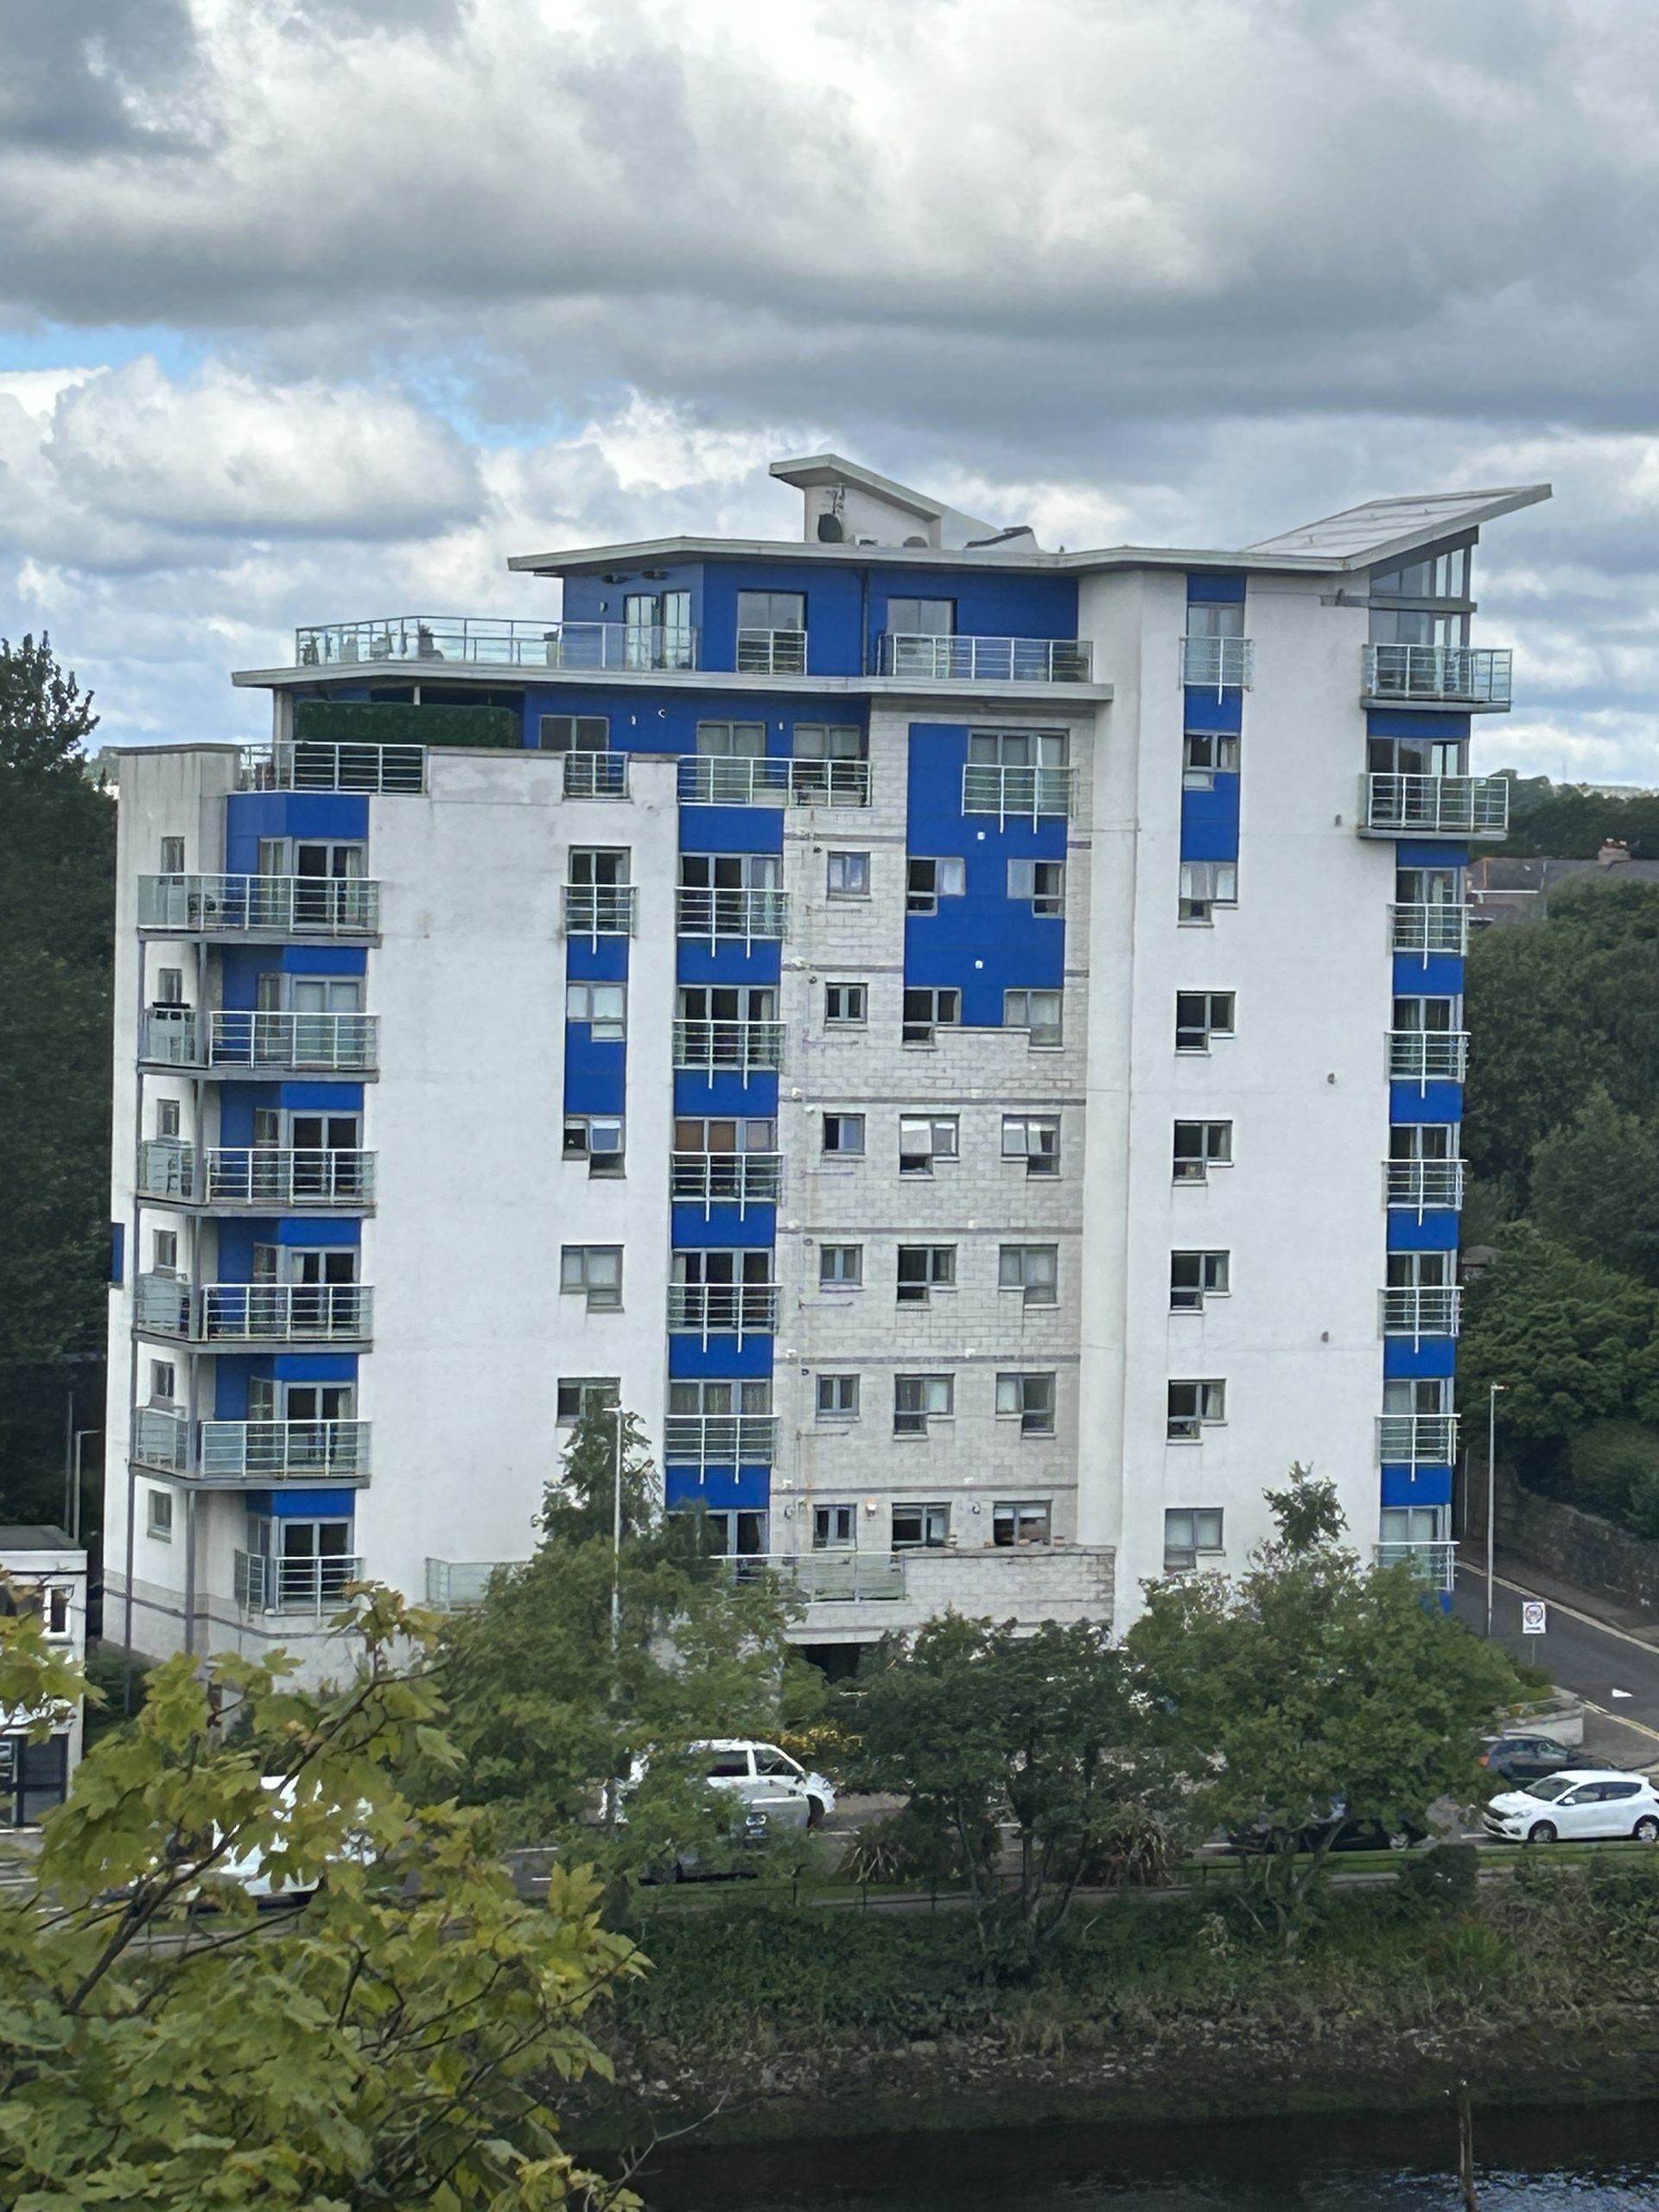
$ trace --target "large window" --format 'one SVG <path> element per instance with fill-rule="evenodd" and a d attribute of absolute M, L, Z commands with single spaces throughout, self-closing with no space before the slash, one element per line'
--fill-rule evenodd
<path fill-rule="evenodd" d="M 538 716 L 538 743 L 541 749 L 558 753 L 607 751 L 609 744 L 609 717 L 544 714 Z"/>
<path fill-rule="evenodd" d="M 1230 1121 L 1177 1121 L 1173 1129 L 1173 1179 L 1192 1183 L 1205 1181 L 1212 1169 L 1232 1165 L 1233 1154 L 1233 1126 Z"/>
<path fill-rule="evenodd" d="M 891 1548 L 896 1551 L 947 1548 L 950 1535 L 950 1507 L 944 1503 L 894 1503 L 891 1510 Z"/>
<path fill-rule="evenodd" d="M 899 1245 L 896 1251 L 896 1292 L 898 1303 L 926 1304 L 934 1290 L 943 1288 L 955 1289 L 957 1279 L 957 1253 L 955 1245 Z"/>
<path fill-rule="evenodd" d="M 737 595 L 737 626 L 741 631 L 800 632 L 805 628 L 805 595 L 785 591 L 740 590 Z"/>
<path fill-rule="evenodd" d="M 710 721 L 696 724 L 696 742 L 697 753 L 718 757 L 762 758 L 766 751 L 766 725 L 762 721 Z"/>
<path fill-rule="evenodd" d="M 1020 1291 L 1025 1306 L 1052 1306 L 1058 1303 L 1058 1247 L 1053 1244 L 1003 1244 L 999 1252 L 999 1288 Z"/>
<path fill-rule="evenodd" d="M 958 1117 L 952 1116 L 926 1117 L 902 1116 L 899 1124 L 899 1173 L 906 1175 L 931 1175 L 936 1160 L 955 1160 L 958 1155 Z"/>
<path fill-rule="evenodd" d="M 1180 862 L 1178 917 L 1182 924 L 1210 924 L 1215 907 L 1237 905 L 1237 868 L 1235 862 L 1217 861 L 1195 861 Z"/>
<path fill-rule="evenodd" d="M 1231 1038 L 1234 1034 L 1235 993 L 1217 992 L 1179 992 L 1176 997 L 1175 1048 L 1178 1052 L 1206 1052 L 1213 1038 Z"/>
<path fill-rule="evenodd" d="M 894 1377 L 894 1434 L 926 1434 L 930 1421 L 950 1419 L 954 1411 L 954 1384 L 952 1376 L 934 1375 L 900 1375 Z"/>
<path fill-rule="evenodd" d="M 1003 1025 L 1005 1028 L 1027 1030 L 1033 1046 L 1058 1046 L 1062 1041 L 1063 993 L 1058 989 L 1011 989 L 1004 992 Z"/>
<path fill-rule="evenodd" d="M 999 1372 L 996 1380 L 995 1413 L 999 1418 L 1018 1419 L 1022 1435 L 1053 1435 L 1055 1426 L 1056 1378 L 1054 1373 Z"/>
<path fill-rule="evenodd" d="M 1006 1160 L 1023 1160 L 1029 1176 L 1052 1176 L 1059 1172 L 1060 1118 L 1058 1115 L 1005 1115 L 1002 1121 L 1001 1156 Z"/>
<path fill-rule="evenodd" d="M 1225 1418 L 1225 1383 L 1219 1379 L 1171 1381 L 1167 1386 L 1166 1437 L 1170 1442 L 1200 1442 L 1204 1427 L 1222 1423 Z"/>
<path fill-rule="evenodd" d="M 1189 1572 L 1195 1568 L 1200 1555 L 1222 1554 L 1224 1516 L 1221 1509 L 1173 1509 L 1165 1511 L 1164 1570 L 1167 1573 Z"/>
<path fill-rule="evenodd" d="M 1171 1254 L 1170 1289 L 1170 1308 L 1171 1312 L 1202 1311 L 1208 1299 L 1230 1294 L 1230 1254 L 1225 1251 L 1175 1251 Z"/>
<path fill-rule="evenodd" d="M 1052 1540 L 1052 1508 L 1049 1501 L 1004 1501 L 993 1503 L 993 1544 L 998 1548 L 1021 1548 L 1048 1545 Z"/>
<path fill-rule="evenodd" d="M 919 914 L 936 913 L 940 898 L 962 897 L 965 893 L 965 861 L 960 856 L 949 855 L 935 857 L 912 856 L 907 861 L 906 912 Z"/>
<path fill-rule="evenodd" d="M 937 1027 L 960 1024 L 961 995 L 957 988 L 905 988 L 902 997 L 902 1019 L 901 1042 L 907 1044 L 932 1044 Z"/>
<path fill-rule="evenodd" d="M 887 626 L 893 634 L 947 637 L 955 633 L 955 602 L 946 599 L 906 597 L 888 597 Z"/>

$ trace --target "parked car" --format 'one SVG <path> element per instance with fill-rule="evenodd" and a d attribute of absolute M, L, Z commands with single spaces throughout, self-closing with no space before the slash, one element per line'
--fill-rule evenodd
<path fill-rule="evenodd" d="M 1230 1831 L 1227 1840 L 1233 1850 L 1243 1854 L 1292 1850 L 1309 1853 L 1323 1847 L 1332 1852 L 1382 1851 L 1407 1848 L 1423 1840 L 1428 1831 L 1420 1823 L 1408 1820 L 1391 1828 L 1375 1817 L 1348 1815 L 1344 1802 L 1337 1801 L 1329 1817 L 1294 1831 L 1262 1821 L 1246 1829 Z"/>
<path fill-rule="evenodd" d="M 711 1785 L 771 1808 L 776 1798 L 798 1798 L 805 1802 L 807 1826 L 818 1827 L 836 1808 L 835 1787 L 824 1776 L 806 1770 L 779 1746 L 751 1739 L 712 1739 L 691 1745 L 692 1752 L 709 1755 L 704 1776 Z M 787 1819 L 779 1825 L 795 1825 Z"/>
<path fill-rule="evenodd" d="M 1574 1768 L 1535 1780 L 1520 1789 L 1504 1792 L 1491 1799 L 1483 1816 L 1485 1832 L 1495 1840 L 1545 1843 L 1563 1840 L 1624 1838 L 1648 1843 L 1659 1842 L 1659 1793 L 1647 1778 L 1606 1768 Z"/>
<path fill-rule="evenodd" d="M 1480 1756 L 1479 1764 L 1503 1779 L 1523 1783 L 1572 1767 L 1577 1755 L 1553 1738 L 1507 1733 L 1489 1742 Z"/>

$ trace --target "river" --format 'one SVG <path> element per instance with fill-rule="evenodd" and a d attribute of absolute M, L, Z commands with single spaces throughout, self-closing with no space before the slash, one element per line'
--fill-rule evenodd
<path fill-rule="evenodd" d="M 1214 2124 L 1182 2129 L 1111 2127 L 942 2133 L 764 2147 L 664 2152 L 635 2183 L 652 2212 L 1460 2212 L 1454 2118 L 1446 2115 Z M 1638 2107 L 1478 2113 L 1475 2122 L 1479 2212 L 1649 2212 L 1659 2207 L 1659 2104 Z"/>

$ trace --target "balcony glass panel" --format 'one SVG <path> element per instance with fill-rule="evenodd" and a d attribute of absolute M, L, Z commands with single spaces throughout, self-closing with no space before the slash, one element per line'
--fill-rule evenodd
<path fill-rule="evenodd" d="M 1087 683 L 1091 676 L 1092 647 L 1082 640 L 885 632 L 878 639 L 877 665 L 880 675 L 904 679 L 945 683 Z"/>
<path fill-rule="evenodd" d="M 1362 820 L 1366 830 L 1389 834 L 1501 836 L 1507 832 L 1510 780 L 1501 777 L 1491 778 L 1370 772 L 1362 779 Z"/>
<path fill-rule="evenodd" d="M 1253 639 L 1231 636 L 1188 636 L 1180 639 L 1180 680 L 1183 685 L 1218 690 L 1250 688 L 1253 683 Z"/>
<path fill-rule="evenodd" d="M 366 1070 L 375 1067 L 378 1052 L 378 1017 L 357 1013 L 219 1012 L 208 1016 L 208 1062 L 210 1065 L 243 1065 L 274 1068 Z"/>
<path fill-rule="evenodd" d="M 307 1481 L 365 1478 L 370 1465 L 370 1423 L 356 1420 L 264 1421 L 204 1421 L 200 1431 L 200 1471 L 204 1477 L 246 1478 L 255 1483 L 296 1478 Z"/>
<path fill-rule="evenodd" d="M 371 879 L 220 874 L 141 875 L 138 885 L 138 925 L 141 929 L 189 934 L 238 933 L 299 937 L 353 938 L 374 935 L 378 930 L 379 882 Z"/>
<path fill-rule="evenodd" d="M 362 1579 L 362 1561 L 355 1557 L 275 1558 L 238 1550 L 233 1555 L 233 1587 L 235 1601 L 242 1610 L 321 1615 L 340 1610 L 347 1586 Z"/>
<path fill-rule="evenodd" d="M 310 666 L 411 661 L 594 670 L 691 670 L 697 665 L 696 632 L 688 626 L 590 621 L 547 622 L 505 619 L 434 615 L 395 617 L 304 628 L 296 632 L 296 665 Z"/>
<path fill-rule="evenodd" d="M 1508 709 L 1511 702 L 1511 652 L 1507 649 L 1479 649 L 1454 645 L 1381 643 L 1365 645 L 1362 693 L 1368 698 L 1466 705 L 1477 708 Z"/>

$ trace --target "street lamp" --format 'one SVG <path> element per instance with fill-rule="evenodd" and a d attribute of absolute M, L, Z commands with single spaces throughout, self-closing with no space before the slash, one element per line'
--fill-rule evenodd
<path fill-rule="evenodd" d="M 1489 1639 L 1492 1633 L 1494 1599 L 1495 1516 L 1495 1454 L 1496 1397 L 1509 1387 L 1495 1382 L 1489 1388 L 1489 1400 L 1485 1548 L 1486 1567 L 1485 1635 Z"/>
<path fill-rule="evenodd" d="M 620 1649 L 620 1548 L 622 1538 L 622 1500 L 623 1412 L 620 1400 L 613 1408 L 613 1560 L 610 1611 L 611 1645 L 613 1662 Z"/>

